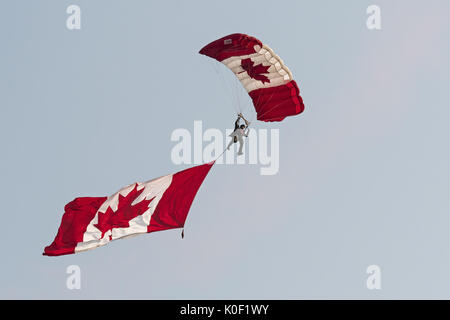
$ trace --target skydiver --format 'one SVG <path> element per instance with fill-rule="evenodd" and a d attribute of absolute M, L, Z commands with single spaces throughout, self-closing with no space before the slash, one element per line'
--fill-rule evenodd
<path fill-rule="evenodd" d="M 235 127 L 233 133 L 229 136 L 233 138 L 232 139 L 228 145 L 226 150 L 229 150 L 230 146 L 234 143 L 238 142 L 238 140 L 240 145 L 239 148 L 238 155 L 242 155 L 243 145 L 244 145 L 243 136 L 248 137 L 249 130 L 249 126 L 250 122 L 245 119 L 242 114 L 243 113 L 239 113 L 237 119 L 235 123 Z M 239 125 L 240 119 L 244 120 L 245 124 L 243 124 Z M 247 131 L 244 130 L 247 129 Z"/>

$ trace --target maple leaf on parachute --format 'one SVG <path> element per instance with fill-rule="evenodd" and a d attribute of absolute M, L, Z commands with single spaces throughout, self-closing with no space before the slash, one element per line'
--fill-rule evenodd
<path fill-rule="evenodd" d="M 263 66 L 262 63 L 255 65 L 255 63 L 249 58 L 241 60 L 241 66 L 244 70 L 244 71 L 248 73 L 249 77 L 258 80 L 262 81 L 264 83 L 269 83 L 270 81 L 268 77 L 262 74 L 267 73 L 268 73 L 269 66 Z"/>

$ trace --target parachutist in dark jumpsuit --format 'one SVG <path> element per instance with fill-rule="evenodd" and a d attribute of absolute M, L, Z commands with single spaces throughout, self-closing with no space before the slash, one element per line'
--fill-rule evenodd
<path fill-rule="evenodd" d="M 244 145 L 243 136 L 248 137 L 249 130 L 248 127 L 250 123 L 243 117 L 242 113 L 239 113 L 237 119 L 235 123 L 235 127 L 233 133 L 229 136 L 233 138 L 232 139 L 228 145 L 226 150 L 229 150 L 230 146 L 234 143 L 238 142 L 239 140 L 240 147 L 239 145 L 239 150 L 238 155 L 242 155 L 243 145 Z M 244 120 L 245 124 L 243 124 L 239 125 L 240 119 Z M 244 130 L 247 129 L 247 131 Z"/>

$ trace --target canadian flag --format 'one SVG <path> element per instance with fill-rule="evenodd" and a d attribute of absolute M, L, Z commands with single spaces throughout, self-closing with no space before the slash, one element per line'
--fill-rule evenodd
<path fill-rule="evenodd" d="M 214 162 L 194 167 L 142 183 L 134 183 L 123 188 L 109 197 L 84 197 L 76 198 L 65 206 L 65 211 L 57 234 L 52 244 L 44 249 L 44 255 L 55 256 L 75 253 L 96 248 L 104 245 L 113 240 L 144 233 L 184 227 L 185 221 L 191 205 L 198 190 Z"/>

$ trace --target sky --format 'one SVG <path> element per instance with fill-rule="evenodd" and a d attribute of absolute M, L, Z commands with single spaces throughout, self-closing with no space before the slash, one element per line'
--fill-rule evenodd
<path fill-rule="evenodd" d="M 155 1 L 19 0 L 0 3 L 0 172 L 1 230 L 0 299 L 450 299 L 450 264 L 449 132 L 450 41 L 449 2 L 445 0 L 421 1 L 367 1 L 363 0 L 321 1 Z M 215 165 L 200 188 L 186 222 L 183 240 L 178 229 L 158 232 L 113 242 L 103 247 L 79 254 L 57 257 L 42 256 L 43 248 L 51 243 L 59 227 L 65 204 L 79 196 L 106 196 L 135 181 L 144 181 L 190 167 L 173 163 L 171 133 L 182 127 L 193 132 L 194 121 L 202 121 L 203 128 L 231 129 L 236 116 L 233 101 L 221 82 L 212 61 L 197 53 L 205 44 L 231 33 L 247 33 L 269 45 L 286 63 L 296 79 L 306 106 L 305 112 L 278 123 L 254 123 L 256 129 L 279 129 L 279 169 L 276 175 L 260 175 L 260 164 Z M 368 5 L 378 5 L 381 10 L 381 30 L 369 30 L 366 25 Z M 74 3 L 81 8 L 81 30 L 67 29 L 67 8 Z M 81 290 L 67 289 L 68 266 L 77 265 L 81 271 Z M 369 290 L 367 268 L 373 264 L 380 268 L 381 289 Z M 243 94 L 241 103 L 250 105 L 250 99 Z M 245 111 L 253 118 L 251 106 Z M 232 73 L 222 73 L 230 81 Z"/>

